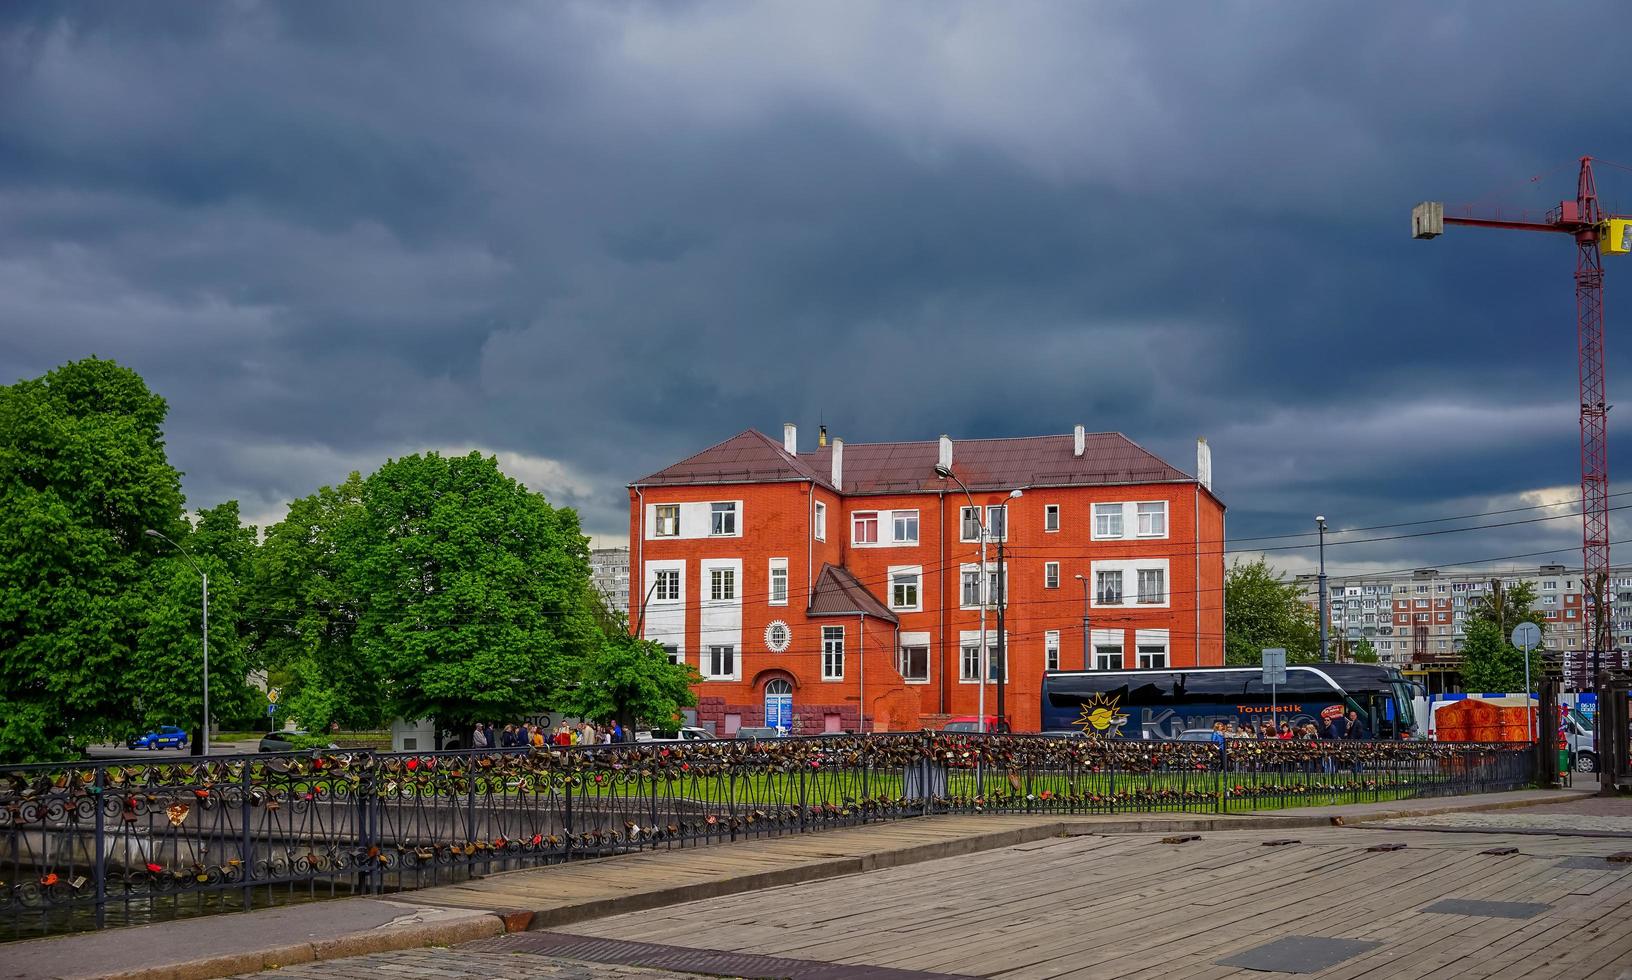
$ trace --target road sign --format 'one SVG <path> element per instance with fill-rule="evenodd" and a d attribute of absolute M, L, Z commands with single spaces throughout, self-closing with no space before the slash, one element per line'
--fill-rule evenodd
<path fill-rule="evenodd" d="M 269 688 L 267 691 L 267 700 L 271 703 L 275 704 L 279 699 L 280 693 L 278 689 L 274 688 Z"/>
<path fill-rule="evenodd" d="M 274 702 L 270 702 L 267 709 L 269 717 L 274 716 L 278 705 Z"/>
<path fill-rule="evenodd" d="M 1267 686 L 1278 685 L 1283 685 L 1287 682 L 1286 667 L 1286 650 L 1282 648 L 1267 648 L 1262 650 L 1262 683 Z"/>
<path fill-rule="evenodd" d="M 1535 649 L 1541 643 L 1541 630 L 1536 624 L 1529 622 L 1522 622 L 1515 627 L 1511 635 L 1511 639 L 1514 646 L 1527 652 Z"/>

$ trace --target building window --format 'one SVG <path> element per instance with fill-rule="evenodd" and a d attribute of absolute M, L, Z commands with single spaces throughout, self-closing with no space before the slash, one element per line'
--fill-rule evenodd
<path fill-rule="evenodd" d="M 655 572 L 655 579 L 653 595 L 654 601 L 678 601 L 680 597 L 680 572 L 676 570 L 660 570 Z"/>
<path fill-rule="evenodd" d="M 712 600 L 732 600 L 736 598 L 734 569 L 720 568 L 710 570 L 710 577 L 711 583 L 710 596 Z"/>
<path fill-rule="evenodd" d="M 992 505 L 987 507 L 986 516 L 988 534 L 992 540 L 1006 540 L 1006 505 Z"/>
<path fill-rule="evenodd" d="M 844 627 L 822 627 L 822 680 L 842 680 L 844 675 Z"/>
<path fill-rule="evenodd" d="M 662 648 L 665 652 L 670 662 L 677 665 L 683 663 L 683 657 L 680 652 L 678 645 L 674 644 L 661 644 Z"/>
<path fill-rule="evenodd" d="M 972 569 L 966 569 L 962 572 L 961 605 L 967 608 L 977 607 L 981 604 L 980 571 Z"/>
<path fill-rule="evenodd" d="M 1139 569 L 1137 573 L 1138 597 L 1137 601 L 1141 604 L 1161 604 L 1166 601 L 1165 584 L 1165 575 L 1163 569 Z"/>
<path fill-rule="evenodd" d="M 964 645 L 961 650 L 960 665 L 960 681 L 979 681 L 980 660 L 979 649 L 978 645 Z"/>
<path fill-rule="evenodd" d="M 1417 599 L 1415 602 L 1415 607 L 1419 609 L 1429 608 L 1429 602 L 1425 599 Z"/>
<path fill-rule="evenodd" d="M 1123 537 L 1123 506 L 1119 503 L 1097 503 L 1093 505 L 1094 529 L 1093 537 L 1097 539 L 1119 539 Z"/>
<path fill-rule="evenodd" d="M 1137 647 L 1138 665 L 1140 669 L 1165 669 L 1168 665 L 1168 652 L 1165 644 L 1149 643 L 1139 643 Z"/>
<path fill-rule="evenodd" d="M 1060 631 L 1046 631 L 1045 636 L 1045 670 L 1060 670 Z"/>
<path fill-rule="evenodd" d="M 1044 567 L 1045 575 L 1045 588 L 1050 589 L 1057 589 L 1059 586 L 1060 572 L 1060 566 L 1059 562 L 1046 562 Z"/>
<path fill-rule="evenodd" d="M 773 605 L 786 605 L 788 601 L 788 560 L 784 558 L 774 558 L 770 560 L 769 576 L 770 586 L 768 604 Z"/>
<path fill-rule="evenodd" d="M 893 515 L 893 541 L 899 543 L 917 544 L 919 540 L 919 517 L 917 511 L 895 511 Z"/>
<path fill-rule="evenodd" d="M 735 648 L 731 645 L 709 646 L 707 660 L 708 676 L 718 678 L 733 677 L 735 673 Z"/>
<path fill-rule="evenodd" d="M 780 653 L 786 651 L 791 642 L 791 630 L 785 622 L 780 620 L 776 620 L 768 624 L 764 634 L 767 647 L 771 652 Z"/>
<path fill-rule="evenodd" d="M 981 538 L 981 527 L 978 507 L 966 507 L 960 508 L 960 541 L 965 542 L 978 542 Z"/>
<path fill-rule="evenodd" d="M 986 602 L 988 606 L 993 606 L 1007 603 L 1006 586 L 1007 569 L 1005 567 L 1001 581 L 996 565 L 989 565 L 987 569 L 987 587 Z"/>
<path fill-rule="evenodd" d="M 878 542 L 878 512 L 858 512 L 853 515 L 852 524 L 853 531 L 852 540 L 853 544 L 872 544 Z"/>
<path fill-rule="evenodd" d="M 1137 533 L 1139 537 L 1165 537 L 1167 533 L 1167 502 L 1159 501 L 1157 502 L 1141 502 L 1136 505 L 1137 517 Z"/>
<path fill-rule="evenodd" d="M 1121 570 L 1115 571 L 1100 571 L 1096 573 L 1095 580 L 1096 602 L 1101 605 L 1118 605 L 1122 603 L 1123 577 Z"/>
<path fill-rule="evenodd" d="M 655 509 L 656 515 L 656 521 L 655 536 L 678 536 L 680 521 L 680 507 L 676 505 L 657 505 Z"/>
<path fill-rule="evenodd" d="M 1044 530 L 1047 532 L 1057 532 L 1060 527 L 1060 505 L 1056 504 L 1045 505 L 1045 523 Z"/>
<path fill-rule="evenodd" d="M 1094 669 L 1103 671 L 1114 670 L 1121 670 L 1123 666 L 1123 646 L 1119 643 L 1095 643 L 1095 660 Z"/>
<path fill-rule="evenodd" d="M 814 505 L 814 535 L 817 540 L 825 540 L 826 536 L 826 513 L 827 509 L 825 504 L 817 501 Z"/>
<path fill-rule="evenodd" d="M 920 590 L 921 572 L 916 568 L 911 569 L 892 570 L 890 574 L 891 582 L 891 608 L 899 610 L 917 610 L 920 605 Z"/>
<path fill-rule="evenodd" d="M 737 514 L 735 502 L 711 503 L 711 535 L 718 536 L 734 536 L 737 532 Z"/>
<path fill-rule="evenodd" d="M 928 669 L 928 646 L 903 646 L 898 652 L 898 670 L 905 681 L 912 683 L 927 683 L 929 678 Z"/>

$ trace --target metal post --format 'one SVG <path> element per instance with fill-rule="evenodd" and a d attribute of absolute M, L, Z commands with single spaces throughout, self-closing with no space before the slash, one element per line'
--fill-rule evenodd
<path fill-rule="evenodd" d="M 106 890 L 106 862 L 105 817 L 104 806 L 106 794 L 106 770 L 99 766 L 95 773 L 95 860 L 93 873 L 95 886 L 95 924 L 98 929 L 105 928 Z"/>
<path fill-rule="evenodd" d="M 1328 636 L 1327 578 L 1324 561 L 1324 539 L 1326 531 L 1326 524 L 1324 516 L 1316 516 L 1319 539 L 1318 605 L 1320 658 L 1321 662 L 1329 662 Z"/>
<path fill-rule="evenodd" d="M 1086 671 L 1092 669 L 1090 614 L 1091 609 L 1090 602 L 1089 581 L 1086 575 L 1079 574 L 1075 576 L 1082 584 L 1084 601 L 1082 621 L 1082 648 L 1083 664 L 1082 669 Z"/>
<path fill-rule="evenodd" d="M 203 705 L 202 754 L 207 756 L 210 751 L 210 717 L 209 672 L 208 621 L 209 598 L 207 574 L 201 570 L 202 590 L 202 618 L 203 686 Z"/>
<path fill-rule="evenodd" d="M 1005 693 L 1006 685 L 1006 626 L 1005 619 L 1006 593 L 1004 577 L 1004 540 L 1007 535 L 1006 511 L 1002 536 L 998 539 L 997 560 L 997 664 L 995 669 L 997 690 L 997 730 L 1002 733 L 1008 729 L 1006 713 Z"/>

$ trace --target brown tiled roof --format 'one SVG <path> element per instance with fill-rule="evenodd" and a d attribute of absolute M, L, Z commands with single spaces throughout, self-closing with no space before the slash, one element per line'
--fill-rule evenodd
<path fill-rule="evenodd" d="M 824 563 L 815 585 L 806 616 L 839 616 L 865 614 L 892 623 L 898 623 L 897 617 L 862 585 L 847 568 Z"/>
<path fill-rule="evenodd" d="M 1159 459 L 1120 433 L 1088 433 L 1083 457 L 1074 456 L 1072 434 L 1011 438 L 954 440 L 953 471 L 972 489 L 1177 482 L 1194 482 L 1191 476 Z M 794 457 L 784 452 L 781 445 L 755 430 L 750 430 L 636 483 L 640 486 L 810 480 L 830 488 L 831 446 Z M 946 484 L 933 473 L 938 457 L 938 441 L 845 444 L 841 490 L 847 493 L 890 493 L 941 490 Z"/>
<path fill-rule="evenodd" d="M 637 481 L 636 486 L 689 485 L 735 483 L 771 483 L 806 480 L 828 485 L 827 479 L 803 458 L 791 456 L 784 451 L 782 445 L 754 429 L 749 429 L 684 460 Z"/>

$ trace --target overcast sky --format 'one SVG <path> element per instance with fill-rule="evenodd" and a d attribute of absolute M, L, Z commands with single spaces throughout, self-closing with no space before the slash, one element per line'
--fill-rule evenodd
<path fill-rule="evenodd" d="M 1409 240 L 1409 207 L 1422 198 L 1541 210 L 1573 192 L 1577 156 L 1632 163 L 1627 95 L 1608 48 L 1583 42 L 1632 34 L 1632 4 L 1602 3 L 913 3 L 177 3 L 32 5 L 0 5 L 0 383 L 94 353 L 132 365 L 170 402 L 169 447 L 193 507 L 235 497 L 258 524 L 278 519 L 287 501 L 409 451 L 482 448 L 608 541 L 627 533 L 626 483 L 752 425 L 777 437 L 788 420 L 812 443 L 818 421 L 853 442 L 1117 429 L 1189 472 L 1197 435 L 1208 436 L 1232 538 L 1305 531 L 1316 513 L 1345 528 L 1570 501 L 1579 494 L 1572 247 L 1565 237 L 1458 230 L 1433 243 Z M 1580 544 L 1579 522 L 1560 520 L 1328 549 L 1333 573 L 1493 558 Z M 1632 262 L 1607 261 L 1610 400 L 1632 384 Z M 1632 417 L 1612 416 L 1611 472 L 1632 488 Z M 1599 189 L 1632 211 L 1632 172 L 1604 164 Z M 1307 569 L 1308 551 L 1273 552 L 1280 567 Z M 1568 514 L 1568 507 L 1495 516 L 1489 522 Z"/>

